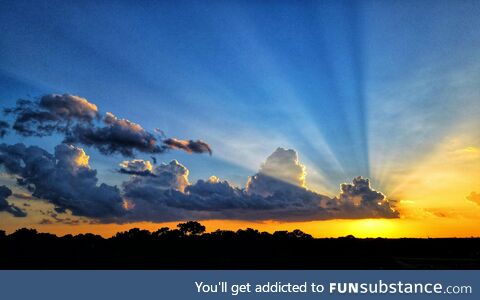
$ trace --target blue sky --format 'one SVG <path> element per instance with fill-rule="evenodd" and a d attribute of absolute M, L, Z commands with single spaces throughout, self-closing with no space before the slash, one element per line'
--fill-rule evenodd
<path fill-rule="evenodd" d="M 158 157 L 162 162 L 176 158 L 189 168 L 191 181 L 215 175 L 241 185 L 253 174 L 263 160 L 279 146 L 296 149 L 307 168 L 309 187 L 335 194 L 339 184 L 359 175 L 369 177 L 381 187 L 388 187 L 390 172 L 400 170 L 426 156 L 446 137 L 478 129 L 479 89 L 480 3 L 476 1 L 359 1 L 355 2 L 329 1 L 182 1 L 137 3 L 124 1 L 3 1 L 0 6 L 0 102 L 11 107 L 18 98 L 33 98 L 49 93 L 68 93 L 81 96 L 96 104 L 100 109 L 141 124 L 145 129 L 161 128 L 167 135 L 187 139 L 203 139 L 211 144 L 215 155 L 191 155 L 175 151 Z M 122 176 L 112 172 L 115 164 L 123 160 L 121 156 L 103 156 L 93 149 L 86 149 L 92 164 L 106 181 L 118 182 Z M 51 151 L 62 137 L 25 138 L 9 135 L 5 141 L 42 145 Z M 480 143 L 478 133 L 468 137 L 472 146 Z"/>

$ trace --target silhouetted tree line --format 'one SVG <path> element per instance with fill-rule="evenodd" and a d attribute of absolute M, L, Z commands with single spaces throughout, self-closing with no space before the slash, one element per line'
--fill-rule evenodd
<path fill-rule="evenodd" d="M 33 229 L 22 228 L 8 235 L 0 229 L 0 269 L 6 269 L 480 269 L 480 238 L 428 239 L 358 239 L 350 235 L 339 238 L 314 238 L 298 229 L 293 231 L 277 231 L 272 234 L 249 228 L 236 231 L 222 230 L 207 233 L 205 227 L 196 220 L 178 224 L 176 230 L 164 227 L 153 232 L 136 228 L 118 233 L 109 239 L 93 234 L 66 235 L 61 237 L 48 233 L 40 233 Z"/>

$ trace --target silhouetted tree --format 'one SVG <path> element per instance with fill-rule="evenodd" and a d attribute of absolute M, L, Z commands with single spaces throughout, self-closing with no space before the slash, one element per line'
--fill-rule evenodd
<path fill-rule="evenodd" d="M 87 234 L 80 234 L 74 237 L 75 240 L 81 244 L 88 245 L 89 247 L 93 247 L 98 244 L 102 243 L 104 240 L 104 238 L 102 236 L 90 233 L 85 233 Z"/>
<path fill-rule="evenodd" d="M 230 238 L 234 238 L 236 234 L 235 233 L 234 231 L 228 230 L 223 230 L 217 229 L 217 230 L 211 233 L 210 232 L 210 236 L 217 238 L 223 238 L 221 239 Z"/>
<path fill-rule="evenodd" d="M 181 238 L 185 236 L 183 232 L 181 230 L 177 229 L 174 229 L 166 231 L 160 236 L 163 238 L 167 238 L 171 240 L 176 240 Z"/>
<path fill-rule="evenodd" d="M 351 235 L 339 238 L 314 238 L 300 230 L 286 231 L 278 231 L 272 234 L 249 228 L 235 232 L 226 230 L 217 230 L 211 233 L 205 233 L 205 227 L 196 221 L 178 224 L 178 229 L 161 228 L 154 232 L 137 228 L 122 232 L 108 239 L 90 233 L 59 237 L 48 233 L 39 233 L 33 229 L 22 228 L 8 235 L 0 229 L 0 269 L 153 269 L 301 269 L 305 268 L 378 269 L 414 268 L 451 269 L 480 269 L 480 238 L 430 239 L 399 239 L 355 238 Z"/>
<path fill-rule="evenodd" d="M 207 228 L 199 223 L 200 222 L 194 221 L 187 221 L 189 222 L 177 224 L 177 226 L 181 232 L 185 235 L 198 235 L 204 233 L 206 229 Z"/>
<path fill-rule="evenodd" d="M 252 239 L 254 239 L 260 237 L 260 232 L 257 230 L 250 228 L 248 228 L 244 230 L 240 229 L 237 232 L 237 236 L 241 238 Z"/>
<path fill-rule="evenodd" d="M 287 231 L 276 231 L 273 233 L 273 237 L 279 239 L 284 239 L 290 237 L 289 232 Z"/>
<path fill-rule="evenodd" d="M 289 233 L 290 237 L 291 236 L 298 239 L 312 239 L 313 237 L 309 234 L 307 234 L 302 231 L 298 229 L 296 229 Z"/>
<path fill-rule="evenodd" d="M 163 227 L 159 229 L 151 234 L 153 238 L 154 237 L 155 238 L 166 235 L 169 231 L 171 229 L 167 227 Z"/>
<path fill-rule="evenodd" d="M 36 237 L 38 233 L 35 229 L 22 228 L 17 230 L 9 236 L 9 237 L 22 240 L 32 239 Z"/>

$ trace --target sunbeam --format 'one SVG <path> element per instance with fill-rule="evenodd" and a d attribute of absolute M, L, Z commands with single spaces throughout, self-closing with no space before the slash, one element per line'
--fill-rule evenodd
<path fill-rule="evenodd" d="M 421 1 L 414 5 L 401 3 L 336 1 L 271 3 L 238 1 L 201 3 L 154 2 L 143 6 L 124 3 L 52 3 L 48 1 L 32 5 L 12 2 L 7 10 L 0 10 L 1 36 L 0 101 L 5 114 L 0 121 L 0 172 L 4 195 L 1 221 L 8 230 L 28 225 L 58 232 L 85 232 L 94 228 L 103 234 L 126 228 L 128 222 L 150 228 L 177 219 L 197 217 L 215 228 L 237 228 L 244 225 L 271 231 L 298 226 L 318 236 L 416 236 L 479 235 L 478 222 L 480 183 L 480 132 L 480 63 L 479 4 L 471 2 L 456 5 L 446 2 Z M 279 147 L 279 165 L 285 166 L 257 183 L 258 197 L 246 187 Z M 127 160 L 149 168 L 137 170 L 122 170 L 118 164 Z M 78 223 L 65 228 L 65 216 Z M 297 171 L 294 181 L 287 166 Z M 128 217 L 125 213 L 124 204 L 130 203 Z M 38 165 L 26 159 L 38 157 Z M 68 178 L 62 186 L 57 178 Z"/>

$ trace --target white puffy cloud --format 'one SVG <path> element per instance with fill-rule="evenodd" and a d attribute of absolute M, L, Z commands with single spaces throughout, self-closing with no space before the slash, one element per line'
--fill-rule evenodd
<path fill-rule="evenodd" d="M 305 187 L 306 168 L 299 161 L 297 152 L 291 149 L 277 148 L 266 160 L 262 165 L 258 173 L 250 177 L 247 182 L 246 187 L 247 192 L 251 194 L 257 194 L 263 196 L 269 196 L 280 190 L 287 188 L 291 185 L 301 187 Z"/>
<path fill-rule="evenodd" d="M 129 161 L 124 161 L 119 164 L 121 173 L 136 175 L 143 176 L 151 176 L 153 175 L 152 171 L 153 167 L 150 161 L 146 160 L 136 159 Z"/>

